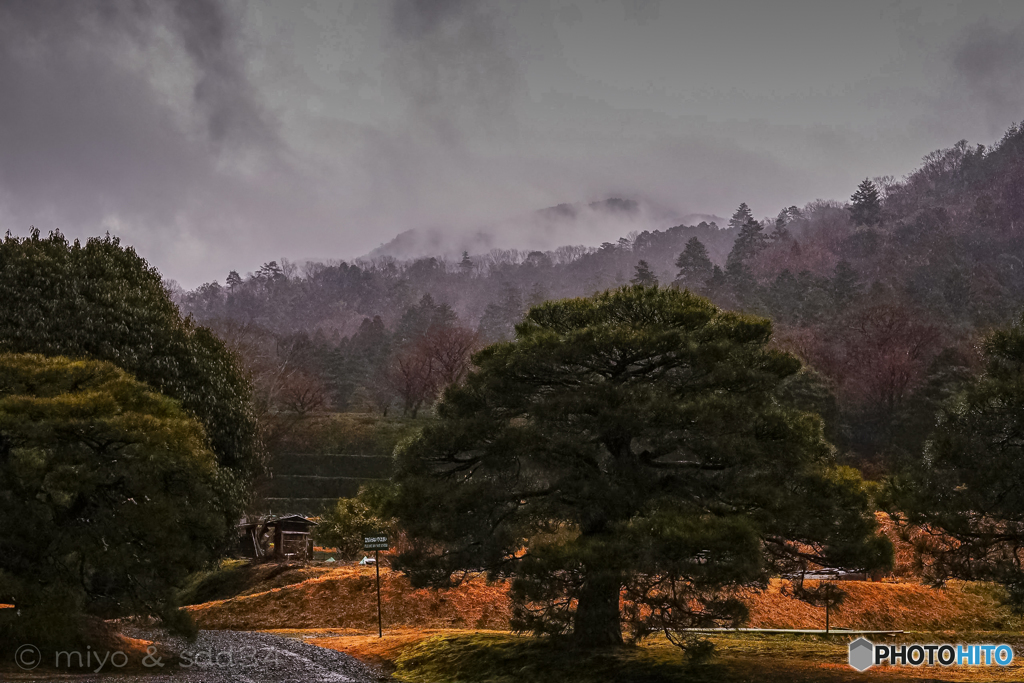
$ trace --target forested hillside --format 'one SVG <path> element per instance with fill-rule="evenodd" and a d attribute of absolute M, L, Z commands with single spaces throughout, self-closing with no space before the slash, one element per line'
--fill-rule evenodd
<path fill-rule="evenodd" d="M 1014 125 L 995 146 L 970 146 L 965 141 L 926 156 L 921 167 L 901 180 L 886 177 L 861 183 L 849 201 L 817 201 L 802 207 L 782 207 L 775 217 L 759 220 L 743 204 L 724 227 L 705 223 L 634 233 L 597 247 L 567 246 L 548 252 L 490 251 L 449 262 L 432 256 L 403 262 L 388 258 L 356 263 L 269 263 L 245 278 L 232 271 L 223 285 L 214 282 L 177 295 L 182 308 L 243 352 L 256 378 L 265 415 L 271 415 L 280 439 L 304 416 L 323 409 L 414 415 L 429 407 L 443 385 L 461 378 L 476 347 L 512 336 L 513 326 L 529 306 L 547 299 L 584 295 L 631 282 L 689 287 L 720 305 L 769 316 L 776 322 L 776 342 L 800 354 L 819 374 L 800 389 L 829 422 L 830 436 L 846 458 L 873 474 L 884 470 L 898 455 L 918 449 L 932 421 L 936 405 L 976 368 L 976 341 L 987 329 L 1010 322 L 1020 313 L 1024 282 L 1024 129 Z"/>

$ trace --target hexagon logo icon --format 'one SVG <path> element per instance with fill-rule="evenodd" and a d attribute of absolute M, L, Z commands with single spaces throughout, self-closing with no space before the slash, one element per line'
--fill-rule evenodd
<path fill-rule="evenodd" d="M 848 661 L 851 667 L 862 672 L 871 667 L 873 663 L 873 644 L 864 637 L 861 637 L 849 643 L 849 650 Z"/>

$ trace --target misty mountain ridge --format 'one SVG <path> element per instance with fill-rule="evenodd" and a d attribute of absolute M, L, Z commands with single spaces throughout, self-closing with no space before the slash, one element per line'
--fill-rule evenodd
<path fill-rule="evenodd" d="M 387 256 L 402 261 L 433 257 L 450 261 L 460 259 L 464 251 L 472 255 L 487 254 L 493 250 L 552 251 L 565 245 L 582 245 L 596 247 L 605 242 L 615 242 L 624 235 L 664 229 L 677 225 L 695 225 L 701 222 L 723 225 L 725 219 L 709 214 L 682 214 L 642 199 L 612 197 L 587 203 L 564 203 L 474 229 L 462 230 L 436 226 L 406 230 L 357 260 L 367 262 Z"/>
<path fill-rule="evenodd" d="M 550 239 L 564 246 L 546 252 L 499 249 L 466 259 L 421 258 L 319 263 L 284 269 L 273 261 L 246 278 L 233 272 L 224 287 L 214 282 L 175 296 L 182 311 L 221 335 L 251 363 L 249 347 L 258 343 L 272 367 L 302 370 L 298 396 L 314 385 L 336 410 L 385 410 L 410 405 L 403 373 L 430 365 L 409 363 L 426 345 L 468 340 L 480 345 L 512 338 L 527 309 L 548 300 L 585 296 L 630 283 L 685 287 L 723 308 L 771 318 L 776 344 L 795 353 L 809 366 L 809 385 L 795 389 L 825 420 L 829 435 L 847 462 L 883 474 L 897 452 L 919 452 L 940 397 L 954 395 L 961 379 L 979 370 L 981 341 L 987 332 L 1020 319 L 1024 290 L 1024 127 L 1014 125 L 994 146 L 959 143 L 926 156 L 920 167 L 901 180 L 862 181 L 849 201 L 817 200 L 802 206 L 781 207 L 776 218 L 758 221 L 743 203 L 723 228 L 707 223 L 664 227 L 637 203 L 556 206 L 534 214 L 534 225 L 568 227 Z M 601 217 L 620 232 L 597 247 L 568 246 L 572 229 Z M 440 385 L 421 384 L 429 389 L 414 405 L 430 405 Z"/>

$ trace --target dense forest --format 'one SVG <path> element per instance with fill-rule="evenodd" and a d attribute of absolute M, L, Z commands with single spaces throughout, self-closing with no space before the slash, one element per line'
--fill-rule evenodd
<path fill-rule="evenodd" d="M 579 296 L 630 283 L 684 287 L 703 294 L 720 306 L 768 316 L 775 322 L 776 343 L 799 354 L 814 371 L 800 390 L 828 422 L 831 437 L 845 459 L 876 476 L 904 454 L 920 450 L 939 404 L 979 367 L 977 341 L 988 331 L 1019 316 L 1024 288 L 1024 128 L 1014 125 L 994 146 L 959 144 L 927 155 L 919 168 L 901 180 L 889 176 L 861 182 L 848 201 L 819 200 L 802 207 L 784 207 L 773 217 L 758 220 L 744 203 L 724 226 L 706 223 L 635 232 L 597 247 L 565 246 L 550 252 L 497 250 L 452 261 L 429 256 L 405 262 L 386 257 L 365 261 L 294 264 L 271 262 L 245 277 L 232 271 L 223 285 L 213 282 L 175 296 L 183 311 L 211 328 L 239 352 L 254 375 L 264 416 L 274 416 L 268 436 L 270 446 L 306 415 L 327 410 L 414 415 L 430 407 L 442 387 L 463 377 L 474 349 L 510 337 L 527 308 L 547 299 Z"/>

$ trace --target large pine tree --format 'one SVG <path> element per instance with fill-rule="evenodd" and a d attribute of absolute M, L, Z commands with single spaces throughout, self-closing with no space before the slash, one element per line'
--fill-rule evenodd
<path fill-rule="evenodd" d="M 439 418 L 397 453 L 398 514 L 413 547 L 397 560 L 418 585 L 446 585 L 475 570 L 512 578 L 514 626 L 534 633 L 570 634 L 581 647 L 621 644 L 624 615 L 634 639 L 660 629 L 678 638 L 684 628 L 740 623 L 746 614 L 738 592 L 765 584 L 769 576 L 816 565 L 870 568 L 886 565 L 892 548 L 877 535 L 867 492 L 856 472 L 836 467 L 818 416 L 796 409 L 785 389 L 801 367 L 797 358 L 769 347 L 773 329 L 769 320 L 721 311 L 703 298 L 678 289 L 630 286 L 584 299 L 552 301 L 531 309 L 513 341 L 493 345 L 475 355 L 476 369 L 461 386 L 449 387 L 438 407 Z"/>

